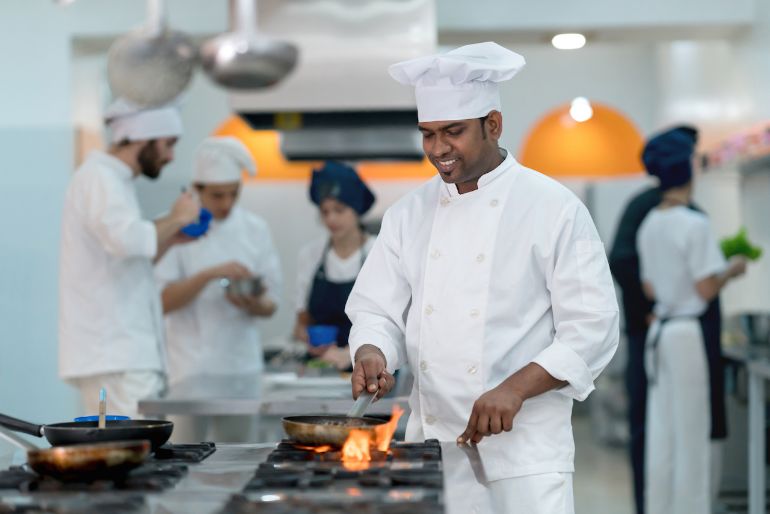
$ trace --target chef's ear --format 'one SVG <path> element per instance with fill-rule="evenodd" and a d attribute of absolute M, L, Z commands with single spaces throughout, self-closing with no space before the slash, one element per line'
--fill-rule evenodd
<path fill-rule="evenodd" d="M 493 110 L 485 117 L 484 128 L 488 137 L 495 141 L 500 139 L 502 132 L 503 124 L 501 112 Z"/>

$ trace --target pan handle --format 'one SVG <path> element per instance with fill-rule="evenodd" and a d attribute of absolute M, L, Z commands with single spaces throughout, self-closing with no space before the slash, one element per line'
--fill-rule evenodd
<path fill-rule="evenodd" d="M 28 451 L 34 451 L 39 449 L 38 447 L 30 443 L 14 433 L 14 432 L 0 426 L 0 439 L 3 439 L 23 450 Z"/>
<path fill-rule="evenodd" d="M 44 433 L 44 426 L 28 422 L 9 416 L 0 413 L 0 425 L 8 429 L 15 431 L 39 437 L 43 437 Z"/>

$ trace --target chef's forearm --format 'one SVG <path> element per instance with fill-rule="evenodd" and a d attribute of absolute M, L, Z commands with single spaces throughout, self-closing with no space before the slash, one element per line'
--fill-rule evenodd
<path fill-rule="evenodd" d="M 195 299 L 201 291 L 213 277 L 210 273 L 204 271 L 185 279 L 168 284 L 163 290 L 162 295 L 163 312 L 168 313 L 182 308 Z"/>
<path fill-rule="evenodd" d="M 535 363 L 530 363 L 506 379 L 501 385 L 506 388 L 513 394 L 524 400 L 531 398 L 552 390 L 562 387 L 568 383 L 565 381 L 559 380 L 550 375 L 544 368 Z"/>
<path fill-rule="evenodd" d="M 158 255 L 161 255 L 168 248 L 168 244 L 172 239 L 184 227 L 186 223 L 173 216 L 169 215 L 154 221 L 156 231 L 158 251 Z"/>

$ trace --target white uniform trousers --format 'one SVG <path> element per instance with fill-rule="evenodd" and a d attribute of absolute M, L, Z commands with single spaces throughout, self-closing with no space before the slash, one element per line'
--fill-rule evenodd
<path fill-rule="evenodd" d="M 646 513 L 651 514 L 711 514 L 711 461 L 710 440 L 711 420 L 708 369 L 701 329 L 697 318 L 670 319 L 663 327 L 657 346 L 657 358 L 651 358 L 648 338 L 647 358 L 648 376 L 655 378 L 648 386 L 646 433 L 646 466 L 645 477 Z M 650 331 L 652 339 L 658 327 L 653 326 Z"/>
<path fill-rule="evenodd" d="M 101 374 L 69 379 L 68 382 L 75 386 L 80 392 L 82 409 L 81 415 L 99 415 L 99 396 L 101 388 L 105 388 L 107 397 L 107 415 L 124 415 L 134 419 L 140 418 L 137 409 L 138 401 L 147 397 L 159 395 L 165 388 L 164 376 L 159 371 L 139 370 L 122 372 Z"/>
<path fill-rule="evenodd" d="M 554 472 L 493 481 L 488 483 L 491 494 L 494 514 L 574 514 L 573 483 L 573 473 L 558 473 Z"/>

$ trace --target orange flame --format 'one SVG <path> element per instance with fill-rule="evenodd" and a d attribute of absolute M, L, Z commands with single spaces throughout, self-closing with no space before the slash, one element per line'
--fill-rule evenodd
<path fill-rule="evenodd" d="M 393 405 L 391 417 L 388 423 L 381 425 L 375 427 L 375 438 L 377 449 L 380 451 L 386 452 L 389 448 L 393 435 L 397 429 L 398 422 L 404 411 L 397 405 Z"/>
<path fill-rule="evenodd" d="M 321 454 L 321 453 L 325 453 L 332 450 L 332 447 L 328 445 L 318 446 L 310 446 L 296 445 L 296 448 L 304 450 L 313 451 L 313 452 Z"/>
<path fill-rule="evenodd" d="M 368 464 L 371 460 L 370 446 L 375 446 L 377 450 L 384 452 L 388 451 L 393 435 L 397 427 L 398 422 L 404 411 L 399 406 L 394 405 L 392 411 L 391 419 L 388 423 L 374 427 L 374 432 L 360 429 L 355 429 L 351 431 L 342 448 L 342 460 L 345 468 L 353 470 L 360 470 L 368 468 Z"/>
<path fill-rule="evenodd" d="M 371 438 L 369 432 L 365 430 L 353 429 L 350 433 L 343 446 L 342 451 L 342 458 L 343 464 L 346 469 L 357 470 L 366 469 L 371 458 L 370 451 Z"/>

